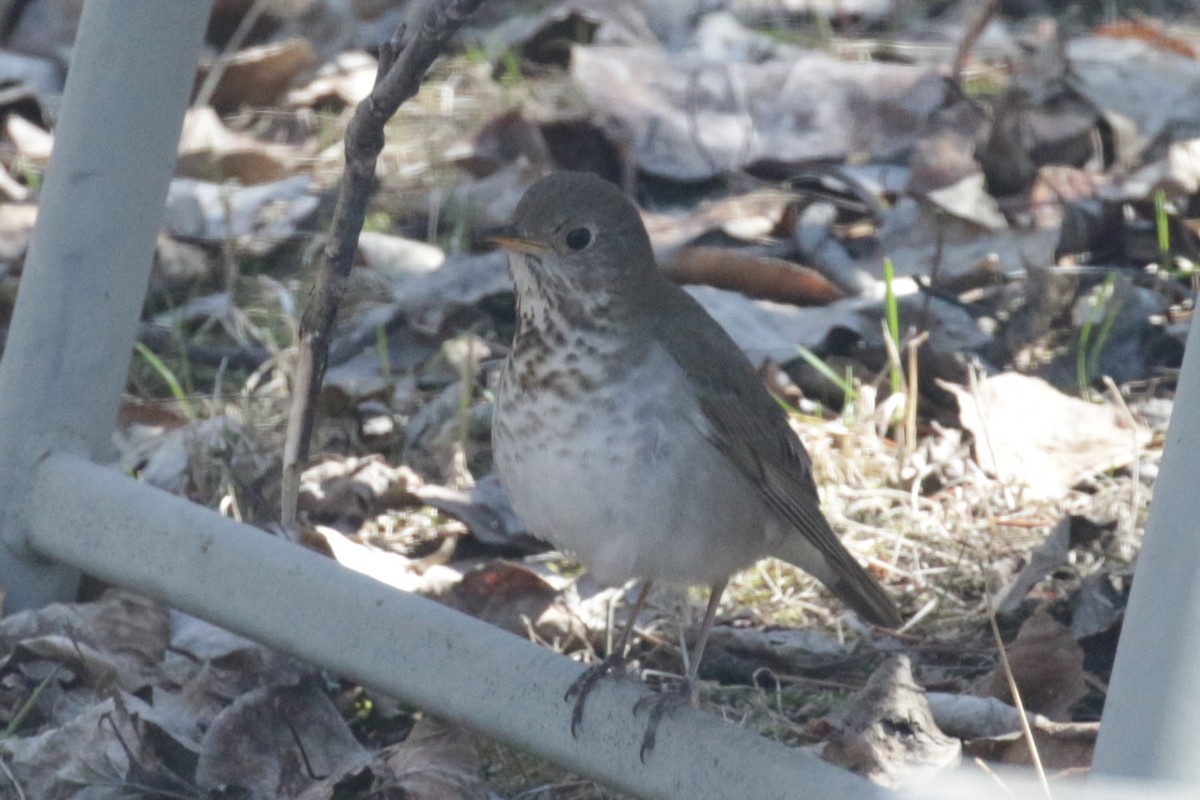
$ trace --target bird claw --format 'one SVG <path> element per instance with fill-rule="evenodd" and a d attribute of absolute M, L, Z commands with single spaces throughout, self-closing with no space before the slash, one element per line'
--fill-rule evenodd
<path fill-rule="evenodd" d="M 564 695 L 564 701 L 569 701 L 574 698 L 575 702 L 571 718 L 571 735 L 577 738 L 583 720 L 584 708 L 588 696 L 598 682 L 604 677 L 610 675 L 619 677 L 625 674 L 625 658 L 617 653 L 612 653 L 601 661 L 591 666 L 574 681 Z"/>
<path fill-rule="evenodd" d="M 647 754 L 655 748 L 657 727 L 665 714 L 677 708 L 694 704 L 695 685 L 693 681 L 685 680 L 674 687 L 662 693 L 641 698 L 634 707 L 635 714 L 649 709 L 649 718 L 639 753 L 640 760 L 645 763 Z"/>

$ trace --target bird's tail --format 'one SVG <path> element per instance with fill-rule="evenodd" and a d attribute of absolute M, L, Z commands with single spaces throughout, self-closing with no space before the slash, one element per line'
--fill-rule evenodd
<path fill-rule="evenodd" d="M 885 590 L 854 558 L 822 519 L 825 529 L 819 536 L 822 547 L 816 546 L 811 538 L 793 529 L 773 545 L 771 554 L 798 567 L 815 576 L 835 595 L 867 622 L 891 629 L 899 628 L 903 620 L 893 600 Z"/>

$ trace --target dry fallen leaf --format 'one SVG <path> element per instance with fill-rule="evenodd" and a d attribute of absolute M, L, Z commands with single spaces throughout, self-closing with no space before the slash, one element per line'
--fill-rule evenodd
<path fill-rule="evenodd" d="M 176 176 L 203 179 L 235 180 L 245 186 L 281 180 L 291 173 L 293 155 L 283 147 L 267 145 L 250 136 L 229 130 L 211 107 L 193 107 L 187 110 L 179 144 Z"/>
<path fill-rule="evenodd" d="M 1025 486 L 1028 497 L 1057 498 L 1090 476 L 1129 465 L 1137 459 L 1139 449 L 1149 441 L 1149 432 L 1139 426 L 1135 431 L 1129 428 L 1119 410 L 1107 404 L 1096 404 L 1066 396 L 1041 379 L 1007 372 L 980 381 L 976 393 L 959 385 L 938 381 L 958 399 L 961 424 L 975 436 L 975 455 L 981 466 L 1002 481 Z"/>
<path fill-rule="evenodd" d="M 423 717 L 416 724 L 406 740 L 380 754 L 393 776 L 402 796 L 414 800 L 484 800 L 491 796 L 482 783 L 482 762 L 471 738 L 463 729 L 430 717 Z"/>
<path fill-rule="evenodd" d="M 662 265 L 663 271 L 679 284 L 701 284 L 738 292 L 747 296 L 800 306 L 825 305 L 841 298 L 845 295 L 817 271 L 785 260 L 730 248 L 697 246 L 680 249 L 670 261 Z"/>
<path fill-rule="evenodd" d="M 532 632 L 544 641 L 552 642 L 561 647 L 568 648 L 587 640 L 587 633 L 578 615 L 569 608 L 561 592 L 533 571 L 513 562 L 497 560 L 480 566 L 465 573 L 461 582 L 451 587 L 451 591 L 438 599 L 452 607 L 518 635 L 525 636 Z"/>
<path fill-rule="evenodd" d="M 255 797 L 293 797 L 318 777 L 344 773 L 366 763 L 371 757 L 356 740 L 329 697 L 317 687 L 315 680 L 307 679 L 294 686 L 267 686 L 248 692 L 237 699 L 216 717 L 203 736 L 196 772 L 196 783 L 204 788 L 239 787 Z"/>
<path fill-rule="evenodd" d="M 1073 707 L 1088 691 L 1083 675 L 1084 653 L 1071 630 L 1044 611 L 1040 611 L 1024 622 L 1016 638 L 1006 649 L 1013 676 L 1026 711 L 1039 713 L 1054 721 L 1068 721 Z M 1011 702 L 1007 678 L 1001 665 L 997 665 L 984 683 L 983 694 Z"/>
<path fill-rule="evenodd" d="M 224 72 L 210 100 L 212 106 L 219 111 L 226 112 L 237 110 L 240 106 L 264 106 L 279 100 L 302 71 L 312 66 L 316 59 L 311 43 L 305 39 L 291 39 L 286 41 L 256 46 L 239 51 L 224 65 Z M 213 67 L 209 66 L 200 70 L 205 74 Z"/>
<path fill-rule="evenodd" d="M 881 784 L 893 787 L 910 780 L 957 766 L 961 758 L 961 742 L 942 733 L 935 724 L 921 688 L 913 679 L 909 657 L 899 654 L 887 660 L 871 676 L 866 686 L 828 719 L 834 728 L 820 754 L 825 760 L 864 775 Z"/>
<path fill-rule="evenodd" d="M 853 153 L 867 153 L 886 159 L 912 147 L 921 124 L 943 102 L 944 90 L 940 78 L 923 68 L 897 64 L 843 62 L 826 55 L 806 52 L 797 58 L 756 63 L 710 63 L 695 54 L 676 54 L 642 48 L 577 46 L 571 50 L 571 75 L 600 116 L 618 121 L 637 167 L 651 174 L 683 181 L 704 180 L 767 158 L 785 163 L 844 158 Z"/>

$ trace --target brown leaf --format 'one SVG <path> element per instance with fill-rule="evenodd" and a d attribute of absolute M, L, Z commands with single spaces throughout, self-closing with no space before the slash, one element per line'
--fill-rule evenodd
<path fill-rule="evenodd" d="M 1084 653 L 1070 629 L 1043 611 L 1029 618 L 1022 626 L 1017 637 L 1006 649 L 1014 680 L 1026 711 L 1040 713 L 1055 721 L 1069 721 L 1071 709 L 1088 691 L 1083 675 Z M 986 680 L 984 695 L 1012 702 L 1003 666 L 998 664 Z"/>
<path fill-rule="evenodd" d="M 1169 34 L 1157 26 L 1143 19 L 1125 20 L 1100 25 L 1092 31 L 1096 36 L 1122 40 L 1132 40 L 1143 41 L 1161 50 L 1192 59 L 1197 59 L 1196 51 L 1187 40 Z"/>
<path fill-rule="evenodd" d="M 419 720 L 406 740 L 380 753 L 399 786 L 403 788 L 403 796 L 412 800 L 485 800 L 489 795 L 481 780 L 482 761 L 471 737 L 464 730 L 426 715 Z"/>
<path fill-rule="evenodd" d="M 815 270 L 785 260 L 729 248 L 698 246 L 681 249 L 669 263 L 663 265 L 664 272 L 675 281 L 682 284 L 701 284 L 739 292 L 749 297 L 802 306 L 813 305 L 826 305 L 843 297 L 843 293 Z"/>
<path fill-rule="evenodd" d="M 1064 770 L 1090 767 L 1100 723 L 1057 723 L 1039 718 L 1031 722 L 1034 743 L 1043 767 L 1047 769 Z M 971 741 L 964 745 L 964 753 L 969 756 L 1006 764 L 1033 766 L 1026 738 L 1023 733 L 1017 732 L 1002 736 Z"/>
<path fill-rule="evenodd" d="M 126 707 L 136 712 L 145 705 L 131 694 L 118 698 L 113 697 L 80 709 L 72 719 L 37 736 L 5 738 L 6 762 L 14 780 L 23 789 L 24 797 L 42 800 L 70 800 L 88 793 L 84 787 L 101 785 L 120 786 L 128 779 L 132 765 L 130 757 L 142 759 L 146 744 L 139 735 L 134 720 L 122 710 Z"/>
<path fill-rule="evenodd" d="M 531 628 L 544 640 L 559 642 L 563 647 L 586 640 L 586 631 L 578 616 L 568 608 L 559 591 L 531 570 L 511 562 L 497 560 L 471 570 L 464 575 L 462 580 L 441 600 L 452 607 L 521 636 L 527 636 Z"/>
<path fill-rule="evenodd" d="M 252 137 L 229 130 L 211 107 L 192 107 L 186 114 L 178 150 L 177 175 L 202 179 L 235 179 L 245 186 L 280 180 L 289 174 L 292 160 L 282 148 L 265 145 Z"/>
<path fill-rule="evenodd" d="M 251 47 L 236 53 L 225 66 L 225 70 L 211 98 L 211 105 L 220 112 L 233 111 L 244 105 L 263 106 L 277 101 L 302 71 L 312 65 L 316 57 L 309 40 L 296 38 L 276 43 Z M 211 67 L 202 68 L 201 80 Z"/>

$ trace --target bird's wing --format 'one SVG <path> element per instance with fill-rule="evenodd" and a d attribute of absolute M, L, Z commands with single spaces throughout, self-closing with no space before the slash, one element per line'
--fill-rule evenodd
<path fill-rule="evenodd" d="M 676 313 L 658 313 L 657 338 L 698 387 L 703 435 L 757 487 L 769 507 L 795 531 L 772 545 L 772 553 L 811 572 L 866 620 L 887 627 L 898 627 L 902 620 L 891 598 L 846 549 L 823 517 L 809 457 L 788 422 L 786 413 L 767 391 L 753 366 L 723 328 L 687 293 L 671 284 L 660 299 Z M 720 361 L 724 369 L 713 370 L 713 362 Z"/>

